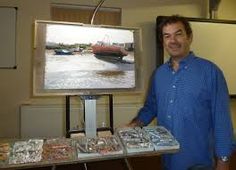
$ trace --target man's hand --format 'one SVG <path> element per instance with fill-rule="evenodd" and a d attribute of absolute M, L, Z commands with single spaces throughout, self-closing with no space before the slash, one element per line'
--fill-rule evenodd
<path fill-rule="evenodd" d="M 136 119 L 134 119 L 128 124 L 126 125 L 129 127 L 138 127 L 136 126 L 140 127 L 143 127 L 144 125 L 144 123 L 139 120 L 135 118 Z"/>
<path fill-rule="evenodd" d="M 216 168 L 215 170 L 229 170 L 229 161 L 225 162 L 221 161 L 223 160 L 217 159 Z"/>

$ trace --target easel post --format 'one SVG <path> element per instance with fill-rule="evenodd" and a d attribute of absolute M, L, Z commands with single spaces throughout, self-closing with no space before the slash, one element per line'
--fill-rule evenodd
<path fill-rule="evenodd" d="M 66 138 L 70 138 L 71 137 L 71 133 L 78 133 L 85 132 L 86 136 L 91 137 L 96 137 L 97 135 L 97 131 L 102 131 L 111 130 L 109 131 L 113 134 L 114 133 L 113 122 L 113 95 L 111 94 L 105 95 L 109 97 L 109 106 L 110 126 L 108 127 L 97 128 L 96 113 L 96 103 L 97 99 L 102 95 L 88 95 L 80 96 L 81 100 L 85 101 L 84 102 L 84 113 L 85 129 L 83 130 L 70 130 L 70 96 L 66 96 Z"/>
<path fill-rule="evenodd" d="M 96 137 L 97 135 L 97 131 L 96 114 L 96 96 L 89 96 L 84 98 L 85 114 L 85 135 L 88 137 Z"/>

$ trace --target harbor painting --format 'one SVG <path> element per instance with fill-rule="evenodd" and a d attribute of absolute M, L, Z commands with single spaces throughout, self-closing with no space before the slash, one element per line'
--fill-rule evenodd
<path fill-rule="evenodd" d="M 45 56 L 44 85 L 44 89 L 63 89 L 61 90 L 70 89 L 112 89 L 135 88 L 135 59 L 134 55 L 135 51 L 134 42 L 134 31 L 130 29 L 122 29 L 112 28 L 95 27 L 79 25 L 53 24 L 47 24 L 46 31 Z"/>

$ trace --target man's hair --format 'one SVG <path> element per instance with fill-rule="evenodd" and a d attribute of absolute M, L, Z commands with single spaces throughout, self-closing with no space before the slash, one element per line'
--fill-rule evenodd
<path fill-rule="evenodd" d="M 164 17 L 159 26 L 160 33 L 160 37 L 159 37 L 162 42 L 163 34 L 163 27 L 169 24 L 173 24 L 179 22 L 183 24 L 185 30 L 188 37 L 190 37 L 191 33 L 192 35 L 192 30 L 191 26 L 189 22 L 185 17 L 178 15 L 171 15 L 173 16 Z"/>

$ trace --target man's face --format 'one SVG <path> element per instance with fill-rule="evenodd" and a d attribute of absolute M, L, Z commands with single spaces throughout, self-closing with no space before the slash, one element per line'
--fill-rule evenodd
<path fill-rule="evenodd" d="M 169 25 L 164 26 L 162 30 L 163 34 L 163 45 L 164 47 L 171 57 L 180 59 L 188 55 L 190 48 L 190 47 L 192 40 L 192 35 L 191 35 L 188 37 L 184 28 L 184 25 L 180 22 L 176 22 L 178 23 L 167 24 Z"/>

